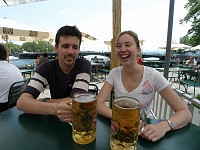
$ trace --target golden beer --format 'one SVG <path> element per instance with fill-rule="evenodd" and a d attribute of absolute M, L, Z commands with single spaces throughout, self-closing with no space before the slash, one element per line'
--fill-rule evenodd
<path fill-rule="evenodd" d="M 138 101 L 132 98 L 126 97 L 120 97 L 122 98 L 118 98 L 114 99 L 112 107 L 111 129 L 110 140 L 110 146 L 112 150 L 135 150 L 137 145 L 138 136 L 140 119 L 140 106 Z"/>
<path fill-rule="evenodd" d="M 96 139 L 96 118 L 97 114 L 96 109 L 97 103 L 96 96 L 90 93 L 83 93 L 81 94 L 75 94 L 73 98 L 72 105 L 72 113 L 73 117 L 72 124 L 72 136 L 74 141 L 79 144 L 88 144 L 92 142 Z"/>

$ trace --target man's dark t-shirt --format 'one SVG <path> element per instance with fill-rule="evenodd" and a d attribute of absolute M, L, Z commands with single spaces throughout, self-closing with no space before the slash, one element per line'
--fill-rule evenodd
<path fill-rule="evenodd" d="M 47 86 L 48 85 L 49 85 L 51 97 L 52 98 L 56 99 L 68 97 L 72 97 L 74 93 L 79 92 L 88 91 L 89 84 L 90 80 L 91 69 L 91 65 L 89 61 L 83 58 L 84 59 L 77 58 L 74 67 L 70 72 L 69 74 L 66 74 L 60 69 L 58 60 L 54 60 L 46 62 L 45 62 L 38 67 L 33 77 L 30 81 L 28 85 L 23 92 L 25 93 L 29 93 L 35 97 L 33 98 L 37 98 L 41 92 L 43 92 Z"/>

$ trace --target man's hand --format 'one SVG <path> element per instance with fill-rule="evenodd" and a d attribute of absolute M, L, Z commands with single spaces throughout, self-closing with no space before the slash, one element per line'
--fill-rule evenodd
<path fill-rule="evenodd" d="M 57 116 L 58 117 L 60 121 L 67 122 L 71 122 L 72 120 L 72 105 L 71 107 L 72 103 L 72 100 L 68 98 L 66 100 L 58 103 L 56 108 Z"/>

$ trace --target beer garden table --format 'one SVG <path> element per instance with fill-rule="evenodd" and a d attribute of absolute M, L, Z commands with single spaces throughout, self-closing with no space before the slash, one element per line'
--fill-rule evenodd
<path fill-rule="evenodd" d="M 186 73 L 187 72 L 195 71 L 195 69 L 193 68 L 189 68 L 175 67 L 170 67 L 169 70 L 169 72 L 173 72 L 171 73 L 177 72 L 178 74 L 178 80 L 180 80 L 180 77 Z M 161 72 L 165 71 L 164 70 L 164 68 L 157 68 L 155 69 Z M 176 78 L 172 76 L 171 78 Z"/>
<path fill-rule="evenodd" d="M 24 78 L 27 73 L 30 77 L 31 79 L 31 75 L 33 71 L 33 69 L 20 69 L 20 71 L 22 74 Z"/>
<path fill-rule="evenodd" d="M 20 111 L 15 107 L 14 107 L 4 112 L 0 113 L 0 148 L 3 150 L 109 150 L 110 148 L 109 144 L 110 132 L 110 119 L 100 116 L 97 117 L 97 135 L 96 139 L 93 143 L 86 145 L 80 145 L 75 143 L 72 138 L 72 131 L 71 126 L 67 123 L 60 122 L 55 116 L 39 115 L 34 115 L 25 113 Z M 138 146 L 138 150 L 174 150 L 178 149 L 185 150 L 199 150 L 200 146 L 200 128 L 190 123 L 185 127 L 181 129 L 169 132 L 160 140 L 154 143 L 146 140 L 139 137 Z M 149 120 L 151 124 L 152 123 L 156 123 L 160 121 L 155 119 Z"/>

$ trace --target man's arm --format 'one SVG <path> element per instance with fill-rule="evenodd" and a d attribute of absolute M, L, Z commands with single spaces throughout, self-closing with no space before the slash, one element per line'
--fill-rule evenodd
<path fill-rule="evenodd" d="M 55 115 L 56 113 L 56 105 L 58 104 L 54 103 L 50 104 L 51 103 L 47 103 L 34 99 L 32 95 L 27 93 L 23 93 L 20 97 L 17 102 L 17 107 L 18 109 L 23 111 L 26 112 L 34 114 L 42 114 Z"/>
<path fill-rule="evenodd" d="M 35 114 L 56 115 L 61 121 L 66 122 L 70 122 L 72 119 L 72 115 L 71 106 L 72 100 L 69 98 L 65 98 L 57 100 L 53 99 L 51 99 L 47 102 L 44 102 L 34 99 L 32 95 L 27 93 L 23 93 L 20 97 L 18 101 L 17 102 L 17 107 L 18 109 L 28 113 Z"/>

